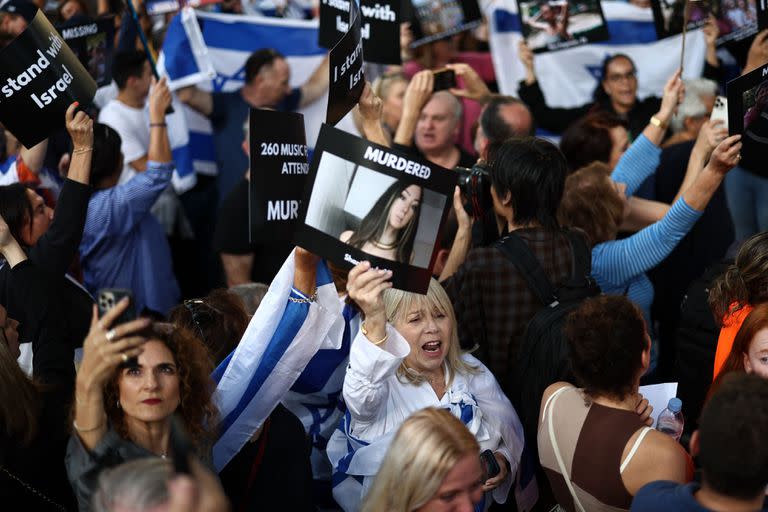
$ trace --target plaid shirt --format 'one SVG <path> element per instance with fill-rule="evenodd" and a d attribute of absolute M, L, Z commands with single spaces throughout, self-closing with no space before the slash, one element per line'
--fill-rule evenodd
<path fill-rule="evenodd" d="M 523 334 L 528 323 L 539 309 L 543 307 L 515 266 L 500 250 L 492 246 L 473 249 L 469 252 L 465 261 L 453 276 L 442 283 L 453 303 L 459 328 L 459 338 L 463 348 L 468 349 L 477 344 L 479 348 L 476 355 L 488 366 L 503 386 L 509 379 Z M 557 286 L 571 276 L 572 260 L 570 245 L 566 237 L 560 233 L 537 228 L 526 228 L 515 231 L 529 246 L 542 265 L 550 281 Z"/>

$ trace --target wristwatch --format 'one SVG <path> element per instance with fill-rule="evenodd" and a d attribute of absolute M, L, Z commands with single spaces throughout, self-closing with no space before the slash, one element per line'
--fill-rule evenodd
<path fill-rule="evenodd" d="M 659 128 L 664 129 L 666 128 L 666 124 L 654 115 L 650 119 L 650 124 Z"/>

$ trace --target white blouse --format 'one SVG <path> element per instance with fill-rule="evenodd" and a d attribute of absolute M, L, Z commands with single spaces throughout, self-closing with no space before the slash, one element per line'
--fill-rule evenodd
<path fill-rule="evenodd" d="M 405 419 L 415 412 L 427 407 L 445 408 L 464 422 L 477 439 L 482 450 L 489 449 L 500 453 L 509 461 L 511 470 L 505 482 L 493 491 L 494 501 L 504 503 L 514 480 L 523 447 L 523 429 L 514 408 L 491 373 L 480 361 L 468 354 L 462 354 L 462 359 L 471 366 L 477 368 L 477 373 L 455 375 L 442 398 L 438 398 L 430 384 L 426 382 L 415 384 L 401 381 L 397 376 L 397 370 L 410 351 L 410 345 L 391 325 L 387 325 L 388 340 L 379 346 L 373 344 L 360 332 L 351 345 L 350 361 L 344 382 L 343 395 L 348 411 L 346 419 L 332 437 L 328 445 L 328 454 L 334 467 L 334 496 L 346 511 L 357 510 L 380 466 L 387 449 L 395 433 Z"/>

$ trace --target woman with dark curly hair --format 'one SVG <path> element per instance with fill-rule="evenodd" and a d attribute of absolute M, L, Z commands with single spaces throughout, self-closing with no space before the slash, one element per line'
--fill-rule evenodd
<path fill-rule="evenodd" d="M 423 192 L 422 188 L 418 185 L 396 181 L 382 194 L 362 221 L 357 231 L 346 231 L 341 234 L 342 241 L 365 252 L 376 256 L 403 263 L 411 263 L 413 256 L 413 247 L 416 234 L 418 230 L 420 207 Z"/>
<path fill-rule="evenodd" d="M 213 368 L 206 348 L 190 331 L 167 324 L 152 324 L 146 319 L 135 320 L 110 328 L 115 320 L 128 306 L 124 300 L 98 320 L 94 311 L 90 333 L 84 343 L 84 356 L 77 376 L 73 426 L 74 432 L 70 439 L 66 459 L 67 471 L 82 511 L 90 509 L 90 497 L 96 485 L 98 474 L 104 469 L 132 459 L 150 456 L 171 456 L 170 436 L 172 415 L 176 414 L 187 432 L 194 450 L 204 462 L 210 463 L 218 412 L 212 400 L 213 385 L 209 376 Z"/>
<path fill-rule="evenodd" d="M 578 388 L 566 382 L 558 382 L 548 387 L 542 398 L 538 432 L 539 458 L 550 482 L 558 503 L 566 510 L 598 512 L 605 511 L 628 510 L 635 494 L 643 485 L 660 479 L 684 483 L 692 477 L 692 466 L 686 452 L 672 437 L 650 428 L 652 408 L 639 392 L 640 379 L 650 364 L 651 344 L 641 310 L 626 297 L 605 295 L 585 300 L 568 318 L 565 329 L 570 349 L 569 357 Z"/>

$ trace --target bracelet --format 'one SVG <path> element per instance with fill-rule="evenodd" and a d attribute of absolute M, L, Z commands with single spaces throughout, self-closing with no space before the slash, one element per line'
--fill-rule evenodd
<path fill-rule="evenodd" d="M 388 338 L 388 332 L 387 334 L 385 330 L 385 335 L 381 340 L 375 341 L 369 340 L 372 344 L 377 345 L 377 346 L 385 342 Z M 361 331 L 367 338 L 368 332 L 368 331 L 365 325 L 365 321 L 364 320 L 361 324 Z"/>
<path fill-rule="evenodd" d="M 90 428 L 80 428 L 74 419 L 72 423 L 75 430 L 80 433 L 91 432 L 103 427 L 106 420 L 106 414 L 104 414 L 104 420 L 97 425 L 97 426 Z"/>
<path fill-rule="evenodd" d="M 300 297 L 296 297 L 288 296 L 288 300 L 295 303 L 309 304 L 315 302 L 317 299 L 317 288 L 310 296 L 306 298 Z"/>
<path fill-rule="evenodd" d="M 650 118 L 650 124 L 659 128 L 664 129 L 666 128 L 666 124 L 664 123 L 658 118 L 655 115 Z"/>
<path fill-rule="evenodd" d="M 167 123 L 163 122 L 159 122 L 161 123 L 150 123 L 150 128 L 155 127 L 167 127 Z"/>
<path fill-rule="evenodd" d="M 73 149 L 72 154 L 80 154 L 89 152 L 93 151 L 93 147 L 87 147 L 83 148 L 77 148 Z"/>

